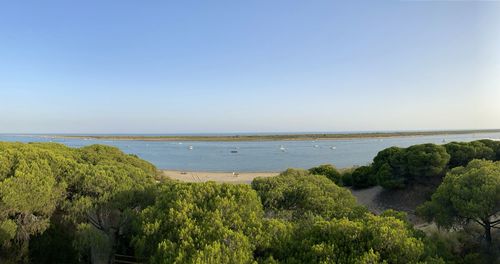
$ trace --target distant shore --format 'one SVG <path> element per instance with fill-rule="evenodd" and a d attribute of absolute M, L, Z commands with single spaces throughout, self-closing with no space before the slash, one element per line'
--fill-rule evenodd
<path fill-rule="evenodd" d="M 211 181 L 229 183 L 251 183 L 254 178 L 261 177 L 271 177 L 279 175 L 279 172 L 214 172 L 187 171 L 168 170 L 162 170 L 162 176 L 181 181 L 186 182 L 204 182 Z"/>
<path fill-rule="evenodd" d="M 452 135 L 480 133 L 495 133 L 500 132 L 500 129 L 486 129 L 482 130 L 465 130 L 421 131 L 387 132 L 372 132 L 350 133 L 318 133 L 290 134 L 249 135 L 205 135 L 201 136 L 195 135 L 178 135 L 174 136 L 138 135 L 42 135 L 46 137 L 74 139 L 88 139 L 111 140 L 157 141 L 227 141 L 231 142 L 238 141 L 271 141 L 314 140 L 325 140 L 348 139 L 371 138 L 407 137 L 416 136 Z"/>

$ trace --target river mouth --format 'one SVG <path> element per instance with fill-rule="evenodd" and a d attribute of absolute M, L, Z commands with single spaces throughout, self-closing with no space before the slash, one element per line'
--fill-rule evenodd
<path fill-rule="evenodd" d="M 289 168 L 309 168 L 324 164 L 332 164 L 339 168 L 346 168 L 369 164 L 379 151 L 392 146 L 405 147 L 417 144 L 428 143 L 443 144 L 454 141 L 471 141 L 481 139 L 500 139 L 500 132 L 494 133 L 481 133 L 404 137 L 321 140 L 263 141 L 243 141 L 239 142 L 215 141 L 198 141 L 194 142 L 178 141 L 166 142 L 156 141 L 99 139 L 51 137 L 39 135 L 0 135 L 0 141 L 39 142 L 51 142 L 60 143 L 73 147 L 81 147 L 94 144 L 101 144 L 114 146 L 129 154 L 133 154 L 154 164 L 157 168 L 162 169 L 185 171 L 223 172 L 272 172 L 283 171 Z"/>

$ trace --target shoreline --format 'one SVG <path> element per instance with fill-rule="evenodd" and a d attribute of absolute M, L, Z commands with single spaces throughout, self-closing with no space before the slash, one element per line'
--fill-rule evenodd
<path fill-rule="evenodd" d="M 162 177 L 169 178 L 174 180 L 178 180 L 184 182 L 203 182 L 212 181 L 220 183 L 244 183 L 249 184 L 254 178 L 261 177 L 272 177 L 276 176 L 280 174 L 280 172 L 218 172 L 196 171 L 167 170 L 164 169 L 160 170 Z"/>
<path fill-rule="evenodd" d="M 35 136 L 45 137 L 70 139 L 97 140 L 137 141 L 155 141 L 159 142 L 180 141 L 186 141 L 227 142 L 254 141 L 292 141 L 315 140 L 344 140 L 370 138 L 386 138 L 403 137 L 426 136 L 449 135 L 477 134 L 492 133 L 499 133 L 500 129 L 485 129 L 481 130 L 453 130 L 431 131 L 422 131 L 382 132 L 345 133 L 317 133 L 289 134 L 250 135 L 219 135 L 207 136 L 185 135 L 173 136 L 123 135 L 55 135 L 51 134 L 37 135 Z"/>

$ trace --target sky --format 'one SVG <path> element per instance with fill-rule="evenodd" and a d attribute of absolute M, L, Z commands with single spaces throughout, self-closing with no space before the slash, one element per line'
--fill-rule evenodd
<path fill-rule="evenodd" d="M 367 131 L 468 129 L 500 128 L 500 2 L 490 1 L 219 1 L 54 1 L 1 1 L 0 6 L 0 133 L 206 133 L 239 132 Z"/>

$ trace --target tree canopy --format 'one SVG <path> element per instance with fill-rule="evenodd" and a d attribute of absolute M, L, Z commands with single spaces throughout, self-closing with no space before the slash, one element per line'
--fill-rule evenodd
<path fill-rule="evenodd" d="M 172 183 L 162 185 L 153 205 L 143 210 L 140 214 L 138 221 L 138 231 L 135 237 L 134 242 L 138 254 L 153 263 L 251 263 L 253 259 L 253 252 L 261 235 L 263 209 L 256 193 L 248 185 L 240 185 L 218 184 L 212 182 L 201 184 L 192 184 Z"/>
<path fill-rule="evenodd" d="M 491 244 L 491 229 L 500 227 L 500 221 L 497 216 L 500 212 L 500 162 L 496 162 L 480 160 L 473 160 L 465 167 L 458 167 L 452 170 L 447 174 L 442 183 L 432 196 L 432 200 L 427 202 L 418 209 L 419 213 L 430 221 L 434 220 L 438 225 L 449 228 L 456 226 L 461 226 L 467 224 L 472 221 L 480 225 L 484 228 L 484 235 L 487 242 Z"/>
<path fill-rule="evenodd" d="M 422 184 L 439 184 L 446 171 L 450 156 L 443 146 L 432 144 L 422 144 L 413 146 L 406 148 L 401 148 L 393 147 L 382 150 L 376 156 L 372 165 L 373 169 L 372 173 L 375 175 L 378 184 L 386 188 L 400 188 L 417 183 Z"/>
<path fill-rule="evenodd" d="M 95 145 L 79 148 L 71 148 L 58 144 L 36 143 L 0 143 L 0 263 L 108 263 L 115 253 L 135 255 L 140 262 L 152 263 L 411 263 L 441 261 L 436 245 L 421 232 L 414 229 L 402 212 L 388 211 L 376 216 L 359 204 L 349 190 L 336 184 L 348 184 L 350 180 L 354 187 L 366 187 L 378 183 L 389 188 L 399 188 L 412 184 L 439 181 L 450 165 L 449 160 L 464 162 L 471 157 L 496 158 L 497 144 L 489 141 L 481 141 L 470 148 L 461 144 L 449 144 L 456 151 L 449 155 L 444 147 L 430 144 L 419 145 L 406 148 L 389 148 L 380 152 L 371 165 L 345 170 L 340 174 L 332 165 L 322 165 L 309 170 L 289 169 L 275 177 L 255 179 L 251 185 L 237 185 L 209 183 L 183 183 L 160 179 L 153 165 L 133 155 L 128 155 L 113 147 Z M 450 171 L 430 201 L 418 211 L 429 220 L 435 220 L 440 226 L 455 227 L 471 222 L 481 225 L 488 241 L 488 230 L 498 228 L 500 162 L 473 160 L 465 167 L 458 167 Z M 475 152 L 463 159 L 457 157 L 468 151 Z"/>
<path fill-rule="evenodd" d="M 309 171 L 312 174 L 317 175 L 321 175 L 325 176 L 336 184 L 338 185 L 342 185 L 341 173 L 334 166 L 330 164 L 325 164 L 316 167 L 310 168 Z"/>
<path fill-rule="evenodd" d="M 0 143 L 0 236 L 2 247 L 0 253 L 0 259 L 18 262 L 27 261 L 28 242 L 32 236 L 42 234 L 49 226 L 50 220 L 60 222 L 55 224 L 69 223 L 70 228 L 91 231 L 109 239 L 107 243 L 112 249 L 115 236 L 122 224 L 120 215 L 124 212 L 122 200 L 119 207 L 115 202 L 118 198 L 123 199 L 125 193 L 131 193 L 153 185 L 156 168 L 147 162 L 126 154 L 113 147 L 94 145 L 77 149 L 51 143 Z"/>
<path fill-rule="evenodd" d="M 492 148 L 486 144 L 480 141 L 474 141 L 472 142 L 452 142 L 444 145 L 447 151 L 450 155 L 449 167 L 465 166 L 474 159 L 478 159 L 495 160 L 496 156 L 496 150 Z"/>
<path fill-rule="evenodd" d="M 289 219 L 297 219 L 302 217 L 307 213 L 321 216 L 329 219 L 339 217 L 348 217 L 358 213 L 362 208 L 356 204 L 356 200 L 348 190 L 340 187 L 324 176 L 312 175 L 306 170 L 289 169 L 277 176 L 270 178 L 256 178 L 252 183 L 252 187 L 259 195 L 267 215 L 272 216 L 277 216 Z"/>

